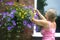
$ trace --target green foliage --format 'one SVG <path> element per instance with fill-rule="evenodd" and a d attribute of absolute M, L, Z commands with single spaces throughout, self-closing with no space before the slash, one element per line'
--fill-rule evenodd
<path fill-rule="evenodd" d="M 25 9 L 26 6 L 19 5 L 17 2 L 16 4 L 11 6 L 7 5 L 6 6 L 5 4 L 6 8 L 3 12 L 2 11 L 0 16 L 2 16 L 0 20 L 0 21 L 2 25 L 0 25 L 0 36 L 1 34 L 0 39 L 2 35 L 2 39 L 0 40 L 22 40 L 23 38 L 22 39 L 23 35 L 25 26 L 26 27 L 28 27 L 24 25 L 23 22 L 25 20 L 27 20 L 27 22 L 30 22 L 29 17 L 31 16 L 30 12 L 31 13 L 33 14 L 32 9 L 26 8 Z"/>
<path fill-rule="evenodd" d="M 44 6 L 46 6 L 47 5 L 46 0 L 37 0 L 37 7 L 39 11 L 40 9 L 41 13 L 44 13 Z"/>

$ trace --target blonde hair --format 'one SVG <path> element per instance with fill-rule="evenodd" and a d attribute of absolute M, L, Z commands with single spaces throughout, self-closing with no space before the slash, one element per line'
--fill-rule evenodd
<path fill-rule="evenodd" d="M 52 22 L 56 19 L 56 10 L 51 8 L 52 9 L 50 9 L 46 12 L 48 16 L 48 20 Z"/>

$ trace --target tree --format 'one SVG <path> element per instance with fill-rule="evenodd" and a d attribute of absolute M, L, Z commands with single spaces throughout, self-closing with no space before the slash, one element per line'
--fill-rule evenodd
<path fill-rule="evenodd" d="M 47 5 L 46 0 L 37 0 L 37 9 L 41 11 L 43 14 L 44 12 L 44 6 L 46 6 Z"/>

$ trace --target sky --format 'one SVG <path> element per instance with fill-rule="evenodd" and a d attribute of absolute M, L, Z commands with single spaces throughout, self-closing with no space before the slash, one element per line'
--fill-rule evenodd
<path fill-rule="evenodd" d="M 60 0 L 47 0 L 46 2 L 48 5 L 44 7 L 45 11 L 46 11 L 51 8 L 52 8 L 56 9 L 57 13 L 57 16 L 60 16 Z"/>

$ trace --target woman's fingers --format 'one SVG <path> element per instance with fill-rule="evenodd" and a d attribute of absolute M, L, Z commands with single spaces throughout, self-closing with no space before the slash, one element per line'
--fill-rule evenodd
<path fill-rule="evenodd" d="M 34 9 L 34 13 L 38 12 L 37 11 L 37 9 Z"/>

